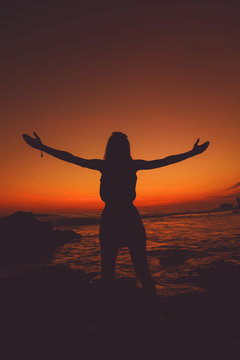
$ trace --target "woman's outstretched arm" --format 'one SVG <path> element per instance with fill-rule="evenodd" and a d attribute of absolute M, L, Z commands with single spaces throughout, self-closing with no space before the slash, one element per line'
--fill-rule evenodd
<path fill-rule="evenodd" d="M 191 150 L 187 152 L 175 155 L 169 156 L 165 158 L 156 160 L 149 161 L 143 160 L 135 160 L 135 164 L 136 170 L 145 170 L 154 169 L 165 166 L 173 164 L 184 160 L 199 154 L 205 151 L 209 145 L 208 141 L 198 146 L 199 138 L 194 145 L 192 150 Z"/>
<path fill-rule="evenodd" d="M 34 133 L 35 138 L 32 137 L 26 134 L 22 135 L 26 143 L 32 147 L 42 151 L 61 160 L 78 165 L 79 166 L 85 167 L 87 168 L 101 171 L 102 169 L 103 164 L 103 160 L 97 159 L 86 159 L 75 156 L 68 152 L 55 149 L 47 146 L 42 143 L 40 138 L 34 131 L 33 135 Z"/>

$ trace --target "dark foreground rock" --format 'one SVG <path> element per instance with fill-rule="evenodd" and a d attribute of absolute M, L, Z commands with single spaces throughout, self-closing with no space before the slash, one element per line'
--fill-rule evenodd
<path fill-rule="evenodd" d="M 65 231 L 53 230 L 51 223 L 38 221 L 32 212 L 17 212 L 16 213 L 0 219 L 0 263 L 19 263 L 34 262 L 38 258 L 53 250 L 67 242 L 69 242 L 81 236 L 72 231 Z"/>
<path fill-rule="evenodd" d="M 32 359 L 36 360 L 45 359 L 57 360 L 62 359 L 107 359 L 189 359 L 194 360 L 235 359 L 239 357 L 240 334 L 239 326 L 240 320 L 240 295 L 229 291 L 229 287 L 219 291 L 214 287 L 202 294 L 188 294 L 169 297 L 159 297 L 154 303 L 145 297 L 140 289 L 136 287 L 134 283 L 127 279 L 117 280 L 109 293 L 108 302 L 104 312 L 99 305 L 99 285 L 97 281 L 92 281 L 91 277 L 79 270 L 72 270 L 64 266 L 47 266 L 13 275 L 7 279 L 0 281 L 0 307 L 2 355 L 1 359 Z M 228 268 L 225 275 L 238 279 L 240 274 L 240 268 L 237 266 L 233 269 Z M 223 275 L 223 268 L 217 269 L 214 277 L 218 277 L 218 270 Z M 206 284 L 210 288 L 210 281 Z"/>

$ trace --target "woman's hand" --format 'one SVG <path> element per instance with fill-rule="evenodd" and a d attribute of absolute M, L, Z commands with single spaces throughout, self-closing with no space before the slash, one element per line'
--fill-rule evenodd
<path fill-rule="evenodd" d="M 36 137 L 34 138 L 26 134 L 23 134 L 22 136 L 26 143 L 32 147 L 37 149 L 42 150 L 42 147 L 43 145 L 39 136 L 34 132 L 33 131 L 33 135 Z"/>
<path fill-rule="evenodd" d="M 196 155 L 201 153 L 205 151 L 208 147 L 210 143 L 209 142 L 209 141 L 206 142 L 200 145 L 198 145 L 200 139 L 198 137 L 198 139 L 194 145 L 192 151 L 193 155 Z"/>

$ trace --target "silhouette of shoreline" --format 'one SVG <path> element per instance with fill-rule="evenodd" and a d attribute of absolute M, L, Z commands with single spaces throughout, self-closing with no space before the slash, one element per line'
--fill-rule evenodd
<path fill-rule="evenodd" d="M 98 212 L 94 212 L 93 215 L 79 215 L 78 213 L 70 212 L 63 215 L 62 214 L 48 213 L 50 214 L 40 213 L 33 213 L 36 218 L 44 222 L 46 221 L 51 223 L 54 226 L 60 226 L 83 225 L 92 225 L 100 223 L 100 211 Z M 183 211 L 172 211 L 166 212 L 154 211 L 150 211 L 140 210 L 141 218 L 153 218 L 157 218 L 174 216 L 191 215 L 206 214 L 226 212 L 230 212 L 239 208 L 234 207 L 230 209 L 223 209 L 219 208 L 207 210 L 199 210 L 193 211 L 189 210 Z M 5 217 L 10 215 L 0 215 L 0 220 Z M 54 218 L 54 220 L 48 220 L 48 218 Z M 19 211 L 23 213 L 25 211 Z"/>
<path fill-rule="evenodd" d="M 49 213 L 35 213 L 31 212 L 37 219 L 41 219 L 40 221 L 46 222 L 50 222 L 54 226 L 60 226 L 83 225 L 90 225 L 99 224 L 100 222 L 101 211 L 94 211 L 92 215 L 88 213 L 88 216 L 72 212 L 67 213 L 63 214 Z M 217 208 L 205 210 L 201 210 L 169 211 L 165 212 L 159 211 L 147 210 L 147 214 L 145 208 L 140 208 L 141 218 L 157 218 L 174 216 L 191 215 L 218 213 L 225 212 L 229 212 L 239 210 L 239 206 L 234 206 L 227 208 L 221 206 L 226 204 L 222 204 Z M 8 216 L 13 214 L 5 214 L 0 216 L 0 220 Z M 28 212 L 22 211 L 17 211 L 17 213 L 26 213 Z M 56 219 L 52 220 L 53 216 Z M 51 218 L 51 220 L 47 219 Z"/>

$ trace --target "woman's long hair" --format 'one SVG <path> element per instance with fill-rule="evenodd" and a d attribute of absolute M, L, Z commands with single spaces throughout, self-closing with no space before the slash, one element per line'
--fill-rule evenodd
<path fill-rule="evenodd" d="M 108 140 L 107 145 L 105 151 L 104 160 L 109 161 L 120 160 L 127 161 L 132 160 L 131 154 L 130 151 L 130 144 L 127 135 L 123 133 L 119 132 L 113 132 L 109 139 Z"/>

